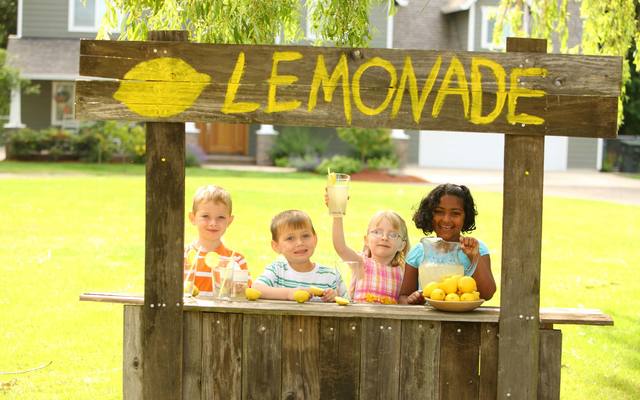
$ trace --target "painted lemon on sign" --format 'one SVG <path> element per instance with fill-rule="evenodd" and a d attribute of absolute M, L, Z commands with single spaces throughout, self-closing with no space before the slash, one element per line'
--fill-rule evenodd
<path fill-rule="evenodd" d="M 126 73 L 113 97 L 125 105 L 133 112 L 145 117 L 170 117 L 178 114 L 191 107 L 206 86 L 212 81 L 209 75 L 197 72 L 193 67 L 181 59 L 168 57 L 163 57 L 139 63 Z"/>

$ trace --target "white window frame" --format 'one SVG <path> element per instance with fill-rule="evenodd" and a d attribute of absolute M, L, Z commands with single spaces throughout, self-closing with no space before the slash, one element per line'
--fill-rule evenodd
<path fill-rule="evenodd" d="M 305 39 L 309 41 L 315 41 L 317 38 L 316 32 L 312 29 L 312 25 L 310 17 L 311 13 L 310 12 L 311 8 L 315 7 L 316 0 L 306 0 L 305 3 Z"/>
<path fill-rule="evenodd" d="M 489 25 L 489 17 L 497 13 L 498 7 L 494 6 L 481 6 L 481 26 L 480 43 L 481 49 L 495 51 L 500 50 L 504 50 L 506 46 L 506 42 L 505 38 L 509 35 L 504 35 L 503 40 L 496 46 L 491 39 L 493 35 L 493 32 L 490 32 Z M 505 23 L 505 33 L 511 32 L 510 26 L 508 26 L 508 23 Z"/>
<path fill-rule="evenodd" d="M 75 10 L 75 0 L 68 0 L 68 32 L 97 32 L 99 27 L 100 22 L 106 11 L 106 5 L 104 0 L 95 0 L 94 15 L 94 22 L 93 26 L 87 25 L 76 26 L 74 22 Z"/>
<path fill-rule="evenodd" d="M 74 100 L 75 92 L 75 82 L 71 81 L 52 81 L 51 92 L 51 126 L 61 126 L 65 123 L 64 119 L 58 119 L 56 111 L 56 102 L 55 97 L 57 92 L 60 85 L 72 85 L 72 89 L 70 93 L 71 107 L 72 107 L 70 116 L 75 116 L 75 98 Z"/>

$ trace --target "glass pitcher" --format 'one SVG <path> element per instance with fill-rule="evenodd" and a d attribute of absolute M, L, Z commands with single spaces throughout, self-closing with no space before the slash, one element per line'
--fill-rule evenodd
<path fill-rule="evenodd" d="M 464 253 L 459 242 L 447 242 L 440 238 L 436 238 L 424 237 L 421 241 L 424 251 L 424 258 L 419 268 L 419 283 L 421 288 L 425 288 L 427 284 L 434 281 L 437 282 L 444 277 L 457 274 L 464 275 L 464 261 L 467 257 Z M 470 268 L 473 271 L 477 265 L 479 257 L 475 257 Z"/>

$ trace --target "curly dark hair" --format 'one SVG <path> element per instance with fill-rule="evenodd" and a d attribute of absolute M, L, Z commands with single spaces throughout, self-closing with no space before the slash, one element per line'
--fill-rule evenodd
<path fill-rule="evenodd" d="M 462 199 L 465 216 L 463 225 L 462 232 L 470 232 L 476 229 L 475 222 L 475 217 L 477 213 L 476 207 L 470 191 L 466 186 L 447 183 L 436 186 L 426 197 L 424 197 L 421 201 L 419 206 L 412 218 L 417 228 L 422 230 L 424 234 L 429 234 L 435 230 L 433 226 L 433 212 L 439 205 L 441 197 L 445 195 L 450 195 L 458 197 Z"/>

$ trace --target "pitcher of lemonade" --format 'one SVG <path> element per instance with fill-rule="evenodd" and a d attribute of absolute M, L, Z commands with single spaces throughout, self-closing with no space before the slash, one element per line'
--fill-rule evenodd
<path fill-rule="evenodd" d="M 420 287 L 424 289 L 429 282 L 437 282 L 444 277 L 457 274 L 464 275 L 464 265 L 462 257 L 467 257 L 464 253 L 459 242 L 447 242 L 440 238 L 424 237 L 421 241 L 424 252 L 424 257 L 423 261 L 419 267 L 419 279 Z M 475 270 L 479 257 L 476 257 L 472 262 L 471 270 Z"/>

